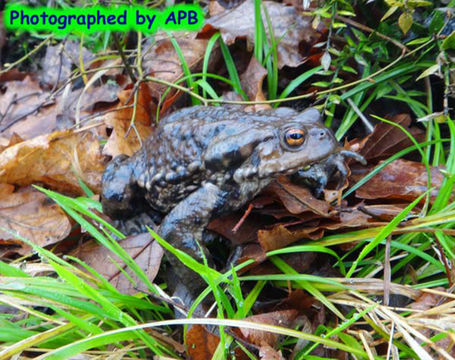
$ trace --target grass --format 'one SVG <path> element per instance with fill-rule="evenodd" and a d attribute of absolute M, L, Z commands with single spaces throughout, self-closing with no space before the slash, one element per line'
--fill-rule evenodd
<path fill-rule="evenodd" d="M 199 324 L 218 327 L 220 340 L 213 358 L 227 358 L 233 349 L 242 348 L 252 360 L 258 356 L 229 330 L 230 326 L 266 331 L 283 335 L 279 347 L 286 354 L 295 347 L 294 359 L 328 359 L 311 353 L 320 345 L 344 351 L 361 359 L 411 358 L 426 359 L 437 355 L 449 359 L 451 355 L 436 342 L 447 337 L 453 340 L 453 330 L 445 325 L 453 323 L 455 296 L 438 288 L 451 289 L 455 256 L 453 230 L 455 226 L 455 206 L 451 198 L 455 179 L 455 128 L 448 112 L 420 124 L 426 131 L 425 141 L 402 150 L 376 166 L 371 172 L 344 193 L 345 199 L 389 164 L 412 153 L 419 154 L 426 167 L 441 165 L 445 167 L 445 177 L 436 198 L 431 202 L 427 192 L 411 202 L 385 226 L 329 234 L 317 241 L 306 241 L 266 253 L 267 257 L 280 273 L 264 275 L 242 275 L 240 270 L 252 261 L 233 267 L 224 274 L 174 248 L 153 232 L 154 238 L 206 281 L 207 287 L 194 302 L 189 312 L 190 317 L 199 304 L 212 293 L 215 300 L 213 318 L 174 319 L 170 298 L 166 297 L 166 284 L 151 283 L 144 271 L 115 239 L 125 237 L 92 210 L 102 210 L 89 196 L 74 199 L 43 188 L 39 188 L 66 211 L 92 237 L 126 265 L 134 276 L 126 275 L 133 286 L 144 290 L 134 295 L 122 294 L 105 278 L 87 264 L 74 257 L 60 257 L 22 237 L 33 249 L 45 271 L 37 277 L 19 261 L 0 262 L 0 303 L 17 310 L 18 314 L 0 314 L 0 360 L 18 356 L 25 351 L 42 359 L 65 359 L 82 352 L 93 357 L 110 355 L 113 349 L 126 358 L 149 358 L 153 354 L 175 358 L 183 358 L 173 339 L 183 340 L 175 332 L 176 327 Z M 415 119 L 434 114 L 438 93 L 429 80 L 418 80 L 419 87 L 409 89 L 409 84 L 424 74 L 441 70 L 443 85 L 447 88 L 449 65 L 437 63 L 437 58 L 444 54 L 444 39 L 436 37 L 442 29 L 435 20 L 432 29 L 423 29 L 413 40 L 403 40 L 406 51 L 374 33 L 397 39 L 401 37 L 398 18 L 402 12 L 411 11 L 412 1 L 404 2 L 372 33 L 338 26 L 337 14 L 349 14 L 355 12 L 346 1 L 328 0 L 316 11 L 317 16 L 330 20 L 332 33 L 345 41 L 342 48 L 336 48 L 329 42 L 321 45 L 331 56 L 331 67 L 324 71 L 321 66 L 305 69 L 284 86 L 279 85 L 281 72 L 278 68 L 278 45 L 281 40 L 273 32 L 273 20 L 261 1 L 254 0 L 255 36 L 254 55 L 267 71 L 267 98 L 272 106 L 285 106 L 289 100 L 308 99 L 309 95 L 298 95 L 311 84 L 319 86 L 315 101 L 326 114 L 326 123 L 331 124 L 335 116 L 342 119 L 335 132 L 337 139 L 342 140 L 353 127 L 362 126 L 354 106 L 364 113 L 385 99 L 394 101 L 406 107 Z M 186 90 L 194 104 L 223 102 L 219 83 L 230 87 L 247 102 L 247 96 L 242 88 L 235 57 L 217 32 L 209 40 L 202 62 L 202 72 L 191 71 L 177 40 L 171 35 L 170 40 L 180 60 L 184 74 L 161 95 L 160 104 L 174 88 Z M 326 309 L 327 320 L 310 333 L 301 326 L 290 328 L 250 322 L 242 320 L 254 313 L 253 308 L 269 283 L 281 290 L 303 290 Z M 301 274 L 285 261 L 284 255 L 306 253 L 325 254 L 342 277 Z M 448 300 L 421 311 L 384 305 L 374 297 L 383 294 L 384 286 L 391 286 L 391 294 L 403 294 L 416 300 L 417 294 L 444 295 Z M 218 47 L 221 52 L 227 76 L 209 72 L 209 63 Z M 83 40 L 95 48 L 107 48 L 111 34 Z M 416 219 L 407 219 L 410 213 L 424 198 L 427 202 Z M 374 352 L 377 344 L 386 345 L 391 353 L 379 356 Z M 439 16 L 435 4 L 422 10 L 428 16 Z M 355 244 L 350 250 L 341 251 L 339 245 Z M 359 75 L 359 80 L 350 81 L 347 73 Z M 247 295 L 241 291 L 246 284 L 251 290 Z M 139 75 L 138 81 L 156 81 Z M 387 270 L 390 274 L 390 281 L 384 276 Z"/>

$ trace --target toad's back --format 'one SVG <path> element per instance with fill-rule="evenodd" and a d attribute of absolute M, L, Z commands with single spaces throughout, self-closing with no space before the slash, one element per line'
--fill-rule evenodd
<path fill-rule="evenodd" d="M 190 193 L 197 189 L 203 181 L 211 181 L 220 187 L 232 181 L 232 176 L 239 165 L 246 160 L 249 154 L 256 145 L 273 137 L 282 123 L 288 120 L 290 116 L 297 114 L 294 110 L 285 108 L 257 113 L 247 113 L 239 110 L 238 106 L 224 107 L 205 107 L 200 106 L 186 109 L 176 112 L 164 119 L 136 156 L 137 160 L 131 159 L 131 163 L 136 163 L 134 171 L 138 186 L 145 189 L 145 197 L 153 209 L 166 213 Z M 140 164 L 147 164 L 146 168 Z"/>

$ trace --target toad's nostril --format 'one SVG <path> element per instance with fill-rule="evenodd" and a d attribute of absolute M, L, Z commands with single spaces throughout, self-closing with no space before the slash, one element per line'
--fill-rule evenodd
<path fill-rule="evenodd" d="M 328 132 L 326 129 L 316 128 L 311 130 L 310 129 L 310 133 L 313 138 L 317 140 L 323 140 L 327 138 L 328 136 Z"/>
<path fill-rule="evenodd" d="M 325 140 L 323 139 L 327 136 L 327 132 L 325 130 L 321 129 L 320 129 L 317 135 L 320 141 L 321 140 Z"/>

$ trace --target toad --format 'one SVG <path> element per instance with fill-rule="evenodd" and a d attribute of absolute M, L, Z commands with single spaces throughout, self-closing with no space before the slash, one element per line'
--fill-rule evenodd
<path fill-rule="evenodd" d="M 279 108 L 252 113 L 235 106 L 204 107 L 194 106 L 177 111 L 163 119 L 141 149 L 131 157 L 120 155 L 108 165 L 102 179 L 102 194 L 101 199 L 104 213 L 113 219 L 120 219 L 123 225 L 120 229 L 130 234 L 146 231 L 145 225 L 160 224 L 156 231 L 172 245 L 202 263 L 203 255 L 210 261 L 211 257 L 204 243 L 206 227 L 213 218 L 240 208 L 249 202 L 265 187 L 280 175 L 293 176 L 305 180 L 318 192 L 324 187 L 332 174 L 338 170 L 343 177 L 347 172 L 343 157 L 353 157 L 363 162 L 361 155 L 340 148 L 331 130 L 322 123 L 320 113 L 313 107 L 301 112 L 288 108 Z M 196 293 L 204 284 L 199 276 L 186 267 L 173 256 L 169 255 L 169 260 L 175 271 L 192 293 Z"/>

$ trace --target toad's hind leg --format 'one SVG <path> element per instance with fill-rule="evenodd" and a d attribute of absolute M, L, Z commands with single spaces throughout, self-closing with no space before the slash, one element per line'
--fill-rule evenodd
<path fill-rule="evenodd" d="M 199 262 L 203 263 L 203 255 L 207 258 L 209 265 L 212 263 L 210 254 L 203 243 L 203 233 L 212 217 L 222 205 L 223 201 L 223 192 L 215 185 L 210 183 L 206 183 L 200 188 L 191 194 L 177 205 L 164 219 L 160 226 L 159 231 L 160 236 L 167 241 L 174 247 L 184 252 L 192 257 Z M 169 253 L 166 253 L 169 261 L 175 272 L 184 284 L 192 294 L 196 294 L 204 288 L 205 283 L 201 277 L 183 264 L 176 257 Z"/>

